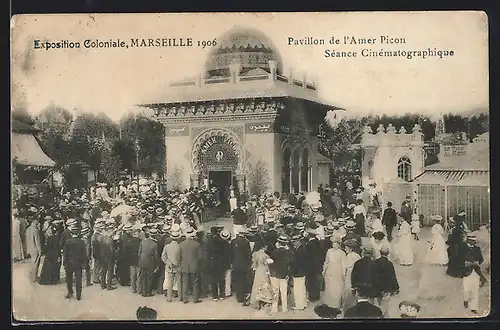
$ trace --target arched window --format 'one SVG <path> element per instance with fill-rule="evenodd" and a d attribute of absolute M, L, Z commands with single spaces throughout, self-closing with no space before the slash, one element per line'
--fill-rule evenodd
<path fill-rule="evenodd" d="M 301 181 L 301 185 L 300 189 L 307 192 L 310 190 L 309 183 L 309 168 L 310 170 L 309 163 L 309 151 L 306 147 L 303 151 L 302 156 Z"/>
<path fill-rule="evenodd" d="M 282 192 L 286 193 L 290 193 L 290 189 L 291 159 L 291 152 L 289 148 L 285 148 L 283 154 L 283 162 L 282 183 Z"/>
<path fill-rule="evenodd" d="M 406 156 L 404 156 L 399 159 L 398 164 L 397 170 L 398 172 L 398 177 L 408 182 L 409 181 L 411 180 L 411 163 L 410 159 Z"/>
<path fill-rule="evenodd" d="M 298 149 L 293 152 L 292 161 L 292 193 L 299 193 L 300 191 L 299 176 L 300 178 L 300 161 L 301 153 L 299 149 Z"/>

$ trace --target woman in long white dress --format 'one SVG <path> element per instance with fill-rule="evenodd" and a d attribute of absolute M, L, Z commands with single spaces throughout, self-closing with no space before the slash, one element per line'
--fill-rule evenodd
<path fill-rule="evenodd" d="M 353 239 L 344 241 L 346 255 L 345 270 L 345 282 L 344 295 L 342 303 L 342 309 L 344 312 L 350 307 L 356 304 L 356 297 L 352 290 L 351 281 L 351 276 L 353 267 L 355 262 L 361 258 L 359 254 L 353 251 L 357 245 L 357 241 Z"/>
<path fill-rule="evenodd" d="M 441 215 L 434 218 L 435 223 L 431 230 L 432 236 L 431 244 L 425 258 L 426 263 L 430 264 L 439 265 L 446 265 L 448 262 L 447 246 L 444 237 L 443 238 L 444 230 L 440 223 L 442 219 Z"/>
<path fill-rule="evenodd" d="M 24 258 L 24 253 L 21 238 L 20 231 L 21 223 L 16 213 L 12 218 L 13 221 L 12 230 L 13 257 L 14 261 L 23 260 Z"/>
<path fill-rule="evenodd" d="M 342 301 L 344 293 L 346 254 L 340 248 L 340 241 L 332 241 L 332 247 L 327 252 L 322 274 L 325 282 L 325 290 L 323 300 L 324 304 L 331 308 L 341 308 Z"/>
<path fill-rule="evenodd" d="M 410 224 L 406 221 L 402 221 L 402 222 L 398 231 L 398 237 L 399 237 L 397 245 L 396 250 L 400 265 L 409 266 L 413 264 L 414 258 L 414 241 L 412 233 Z"/>

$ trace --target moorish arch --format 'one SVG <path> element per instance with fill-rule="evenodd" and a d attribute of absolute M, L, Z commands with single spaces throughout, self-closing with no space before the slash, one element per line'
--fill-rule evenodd
<path fill-rule="evenodd" d="M 201 132 L 193 141 L 191 153 L 191 164 L 193 172 L 202 175 L 206 175 L 211 170 L 230 170 L 239 175 L 243 173 L 243 160 L 244 151 L 240 140 L 234 133 L 229 130 L 218 128 L 214 128 Z"/>

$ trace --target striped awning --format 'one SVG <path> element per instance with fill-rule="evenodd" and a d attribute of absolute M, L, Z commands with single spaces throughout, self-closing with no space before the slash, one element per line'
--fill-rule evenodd
<path fill-rule="evenodd" d="M 482 170 L 473 171 L 469 170 L 427 170 L 421 174 L 412 181 L 419 184 L 434 184 L 449 185 L 472 186 L 490 186 L 490 172 Z"/>

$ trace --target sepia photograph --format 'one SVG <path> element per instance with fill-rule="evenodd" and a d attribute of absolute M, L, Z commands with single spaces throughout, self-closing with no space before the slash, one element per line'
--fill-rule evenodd
<path fill-rule="evenodd" d="M 90 14 L 15 15 L 11 20 L 11 293 L 13 322 L 94 321 L 268 320 L 482 318 L 491 310 L 488 19 L 483 11 L 414 12 Z"/>

